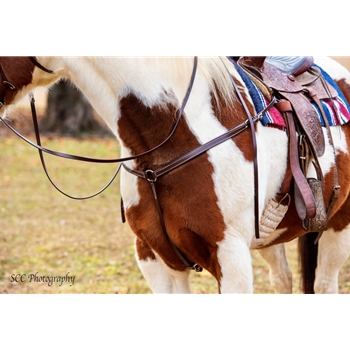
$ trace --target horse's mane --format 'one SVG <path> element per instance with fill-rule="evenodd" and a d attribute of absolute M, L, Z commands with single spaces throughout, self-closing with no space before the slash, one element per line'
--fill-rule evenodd
<path fill-rule="evenodd" d="M 121 62 L 121 66 L 130 64 L 131 72 L 127 76 L 123 76 L 122 79 L 126 79 L 134 81 L 142 80 L 148 84 L 152 84 L 150 77 L 155 76 L 159 76 L 161 70 L 161 74 L 167 74 L 166 81 L 175 83 L 176 86 L 181 89 L 181 94 L 185 94 L 189 84 L 194 62 L 194 57 L 144 57 L 139 59 L 135 58 L 122 58 L 126 60 Z M 222 103 L 228 105 L 233 105 L 235 98 L 234 88 L 228 71 L 236 76 L 239 75 L 226 57 L 199 57 L 198 62 L 198 69 L 196 79 L 208 84 L 210 91 L 215 99 L 219 108 Z M 91 57 L 90 62 L 98 71 L 100 65 L 103 66 L 106 61 L 102 62 Z"/>
<path fill-rule="evenodd" d="M 235 99 L 234 89 L 229 73 L 236 72 L 231 69 L 226 68 L 227 58 L 214 57 L 216 58 L 201 58 L 199 61 L 199 69 L 203 75 L 206 79 L 216 100 L 218 101 L 220 95 L 224 100 L 228 104 L 232 104 Z"/>
<path fill-rule="evenodd" d="M 233 104 L 235 97 L 234 88 L 229 73 L 236 73 L 232 64 L 228 63 L 227 58 L 213 57 L 199 57 L 198 62 L 198 71 L 208 84 L 213 95 L 217 102 L 224 102 L 229 105 Z M 174 57 L 165 59 L 163 57 L 159 63 L 164 64 L 168 66 L 173 75 L 173 79 L 180 84 L 187 84 L 193 68 L 193 59 L 188 57 Z M 149 60 L 154 60 L 154 58 L 149 58 Z M 225 65 L 225 64 L 227 64 L 227 69 Z"/>

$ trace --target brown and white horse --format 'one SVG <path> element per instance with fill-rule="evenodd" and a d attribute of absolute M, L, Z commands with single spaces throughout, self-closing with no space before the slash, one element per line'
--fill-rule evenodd
<path fill-rule="evenodd" d="M 0 57 L 1 74 L 0 91 L 0 116 L 5 116 L 8 105 L 14 104 L 38 86 L 49 86 L 61 78 L 69 79 L 82 91 L 120 141 L 122 158 L 141 156 L 124 162 L 126 167 L 141 174 L 147 169 L 148 181 L 122 169 L 121 176 L 121 189 L 127 221 L 136 236 L 136 260 L 152 291 L 156 293 L 190 293 L 188 278 L 190 271 L 178 254 L 206 269 L 217 279 L 221 293 L 253 293 L 253 275 L 250 251 L 254 237 L 254 182 L 252 137 L 249 128 L 158 178 L 153 178 L 153 172 L 241 124 L 247 121 L 246 112 L 236 96 L 230 75 L 234 78 L 252 115 L 256 114 L 245 86 L 234 66 L 227 58 L 200 58 L 188 100 L 186 96 L 193 72 L 194 58 L 99 58 L 37 57 L 40 67 L 27 57 Z M 322 236 L 319 242 L 315 292 L 332 293 L 338 290 L 338 273 L 350 253 L 350 125 L 332 127 L 341 194 L 335 205 L 328 229 Z M 285 131 L 264 127 L 258 122 L 255 127 L 258 148 L 259 180 L 259 210 L 260 216 L 268 201 L 278 193 L 286 172 L 288 139 Z M 277 293 L 291 293 L 292 281 L 284 250 L 283 242 L 304 235 L 303 229 L 293 206 L 277 229 L 272 246 L 259 250 L 269 265 L 271 281 Z M 317 61 L 338 83 L 350 102 L 350 75 L 342 66 L 327 58 Z M 332 190 L 334 171 L 334 151 L 327 142 L 325 154 L 319 159 L 323 170 L 326 203 Z M 175 129 L 172 129 L 180 109 L 181 115 Z"/>

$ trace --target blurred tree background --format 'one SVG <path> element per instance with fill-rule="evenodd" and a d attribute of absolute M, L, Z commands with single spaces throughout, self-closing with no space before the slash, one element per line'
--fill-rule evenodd
<path fill-rule="evenodd" d="M 48 96 L 47 106 L 45 115 L 41 121 L 40 126 L 41 130 L 46 133 L 54 133 L 63 135 L 80 136 L 83 134 L 90 133 L 98 134 L 100 136 L 105 136 L 110 135 L 110 133 L 106 126 L 97 118 L 99 118 L 84 95 L 71 83 L 65 80 L 61 80 L 60 82 L 52 87 Z"/>

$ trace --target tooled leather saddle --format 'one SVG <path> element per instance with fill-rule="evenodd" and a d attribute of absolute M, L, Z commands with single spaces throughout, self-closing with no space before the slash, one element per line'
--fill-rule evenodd
<path fill-rule="evenodd" d="M 285 121 L 289 139 L 288 169 L 286 177 L 281 188 L 281 197 L 290 191 L 293 182 L 295 206 L 299 217 L 306 232 L 320 232 L 318 238 L 327 227 L 328 219 L 334 204 L 339 195 L 337 168 L 335 172 L 333 194 L 326 210 L 323 193 L 323 175 L 318 160 L 325 152 L 325 140 L 319 116 L 311 102 L 315 102 L 321 113 L 326 127 L 330 145 L 334 147 L 329 125 L 320 101 L 324 99 L 331 99 L 337 97 L 337 91 L 325 81 L 319 69 L 313 65 L 313 57 L 303 57 L 292 70 L 283 70 L 265 57 L 250 57 L 244 56 L 239 58 L 238 64 L 253 81 L 269 101 L 274 95 L 279 101 L 276 106 L 282 114 Z M 315 167 L 317 178 L 307 178 L 308 169 L 311 164 Z"/>

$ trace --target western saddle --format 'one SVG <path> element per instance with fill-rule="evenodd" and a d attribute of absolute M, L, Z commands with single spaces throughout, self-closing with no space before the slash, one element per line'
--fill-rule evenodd
<path fill-rule="evenodd" d="M 289 147 L 287 173 L 280 191 L 279 201 L 294 188 L 294 198 L 295 206 L 305 232 L 319 232 L 316 243 L 321 236 L 323 231 L 327 229 L 328 219 L 335 202 L 339 198 L 340 187 L 338 183 L 338 172 L 335 164 L 334 183 L 332 195 L 326 209 L 323 190 L 323 175 L 318 160 L 325 152 L 325 140 L 319 116 L 311 102 L 316 103 L 325 125 L 329 142 L 335 155 L 334 146 L 329 124 L 320 101 L 324 99 L 333 99 L 338 95 L 336 90 L 324 79 L 319 69 L 313 65 L 313 57 L 307 56 L 295 60 L 284 70 L 282 65 L 272 57 L 250 57 L 244 56 L 239 58 L 237 63 L 252 80 L 270 102 L 274 95 L 278 100 L 276 106 L 283 116 L 286 124 L 286 128 L 289 140 Z M 312 179 L 307 177 L 308 169 L 311 164 L 315 167 L 317 177 Z"/>

